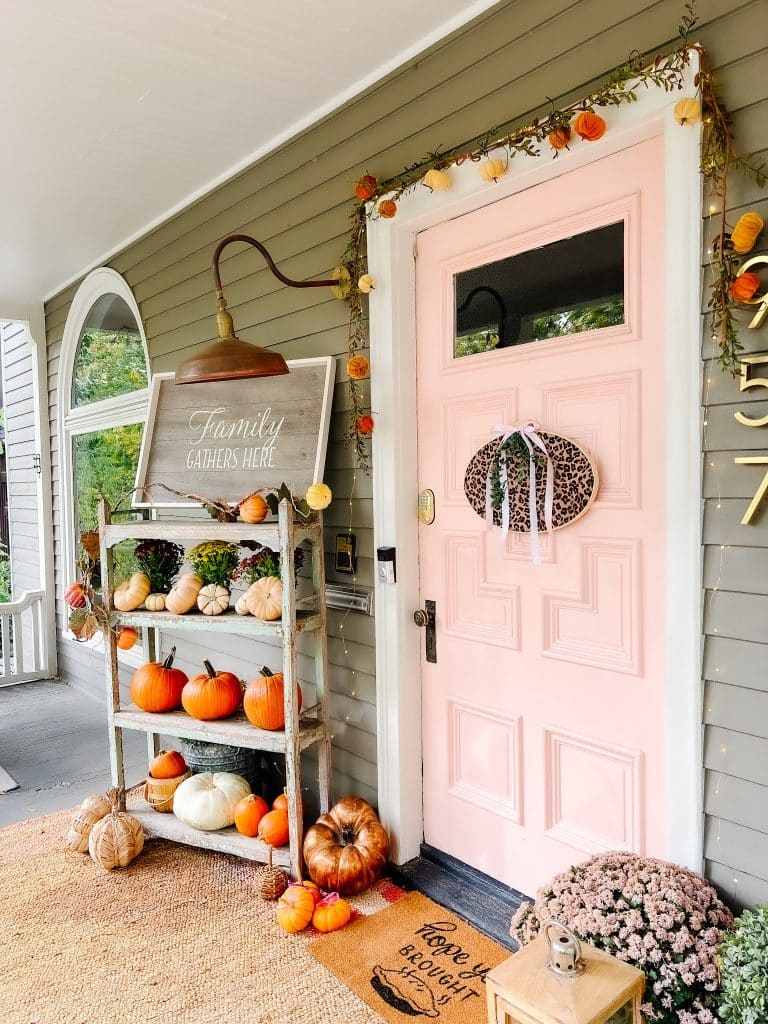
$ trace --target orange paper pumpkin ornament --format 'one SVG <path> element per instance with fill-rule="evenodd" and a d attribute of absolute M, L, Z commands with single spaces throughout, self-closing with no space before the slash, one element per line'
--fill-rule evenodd
<path fill-rule="evenodd" d="M 366 174 L 355 182 L 354 191 L 357 198 L 364 202 L 370 200 L 375 193 L 377 186 L 377 179 L 370 174 Z"/>
<path fill-rule="evenodd" d="M 554 149 L 559 151 L 563 148 L 567 148 L 571 140 L 572 134 L 570 126 L 566 125 L 561 125 L 553 130 L 548 137 L 550 144 Z"/>
<path fill-rule="evenodd" d="M 378 206 L 378 212 L 381 217 L 387 219 L 393 218 L 397 212 L 397 205 L 394 200 L 387 199 L 381 201 Z"/>
<path fill-rule="evenodd" d="M 357 430 L 362 435 L 370 435 L 374 428 L 374 421 L 372 416 L 368 414 L 363 414 L 357 420 Z"/>
<path fill-rule="evenodd" d="M 606 122 L 601 116 L 589 110 L 585 110 L 576 116 L 572 125 L 574 131 L 585 141 L 596 141 L 602 137 L 606 129 Z"/>
<path fill-rule="evenodd" d="M 737 276 L 731 284 L 730 291 L 732 298 L 737 302 L 745 302 L 751 300 L 760 285 L 760 280 L 757 274 L 750 272 L 746 272 Z"/>
<path fill-rule="evenodd" d="M 370 368 L 369 361 L 365 356 L 359 355 L 352 355 L 347 362 L 347 372 L 350 379 L 355 380 L 365 379 L 369 376 Z"/>

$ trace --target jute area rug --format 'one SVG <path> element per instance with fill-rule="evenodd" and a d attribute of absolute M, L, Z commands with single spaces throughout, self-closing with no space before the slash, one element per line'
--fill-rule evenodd
<path fill-rule="evenodd" d="M 140 857 L 128 869 L 107 873 L 83 856 L 64 853 L 62 841 L 70 819 L 69 812 L 0 829 L 0 1021 L 4 1024 L 324 1024 L 381 1022 L 380 1017 L 310 953 L 312 933 L 289 937 L 276 925 L 274 905 L 260 900 L 252 890 L 256 866 L 240 859 L 156 840 L 149 841 Z M 358 916 L 382 910 L 403 893 L 387 882 L 353 900 Z"/>
<path fill-rule="evenodd" d="M 328 967 L 391 1024 L 404 1024 L 415 1020 L 433 1020 L 437 1024 L 485 1024 L 487 1017 L 484 981 L 489 970 L 510 956 L 509 952 L 421 894 L 413 891 L 374 916 L 362 919 L 337 932 L 319 938 L 310 945 L 313 955 Z"/>

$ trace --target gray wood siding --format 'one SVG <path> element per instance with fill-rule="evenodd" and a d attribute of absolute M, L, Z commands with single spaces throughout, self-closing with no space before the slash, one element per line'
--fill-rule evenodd
<path fill-rule="evenodd" d="M 502 3 L 121 252 L 109 264 L 126 278 L 138 299 L 148 338 L 153 371 L 172 369 L 190 349 L 215 337 L 209 264 L 215 243 L 232 231 L 248 232 L 265 242 L 285 273 L 294 277 L 326 276 L 344 249 L 352 181 L 367 170 L 385 179 L 438 145 L 446 147 L 473 139 L 489 126 L 514 119 L 523 122 L 544 109 L 544 96 L 562 101 L 582 95 L 630 51 L 655 52 L 673 42 L 680 11 L 679 0 L 518 0 Z M 737 900 L 768 899 L 768 803 L 759 800 L 764 785 L 756 744 L 765 740 L 749 715 L 748 695 L 768 692 L 763 625 L 767 608 L 768 512 L 750 529 L 737 525 L 758 471 L 732 466 L 732 452 L 764 448 L 761 432 L 733 427 L 730 414 L 741 400 L 733 381 L 710 368 L 706 323 L 703 315 L 704 378 L 713 378 L 706 394 L 710 405 L 705 464 L 705 675 L 715 711 L 706 712 L 707 831 L 705 852 L 710 876 Z M 351 521 L 358 538 L 360 582 L 371 585 L 374 571 L 370 480 L 354 475 L 351 455 L 341 442 L 345 427 L 346 308 L 323 291 L 300 292 L 279 286 L 254 252 L 229 250 L 221 264 L 226 293 L 240 335 L 278 349 L 287 357 L 333 354 L 338 362 L 327 476 L 336 498 L 327 515 L 329 556 L 336 529 L 350 526 L 348 499 L 354 486 Z M 332 615 L 329 638 L 336 782 L 373 796 L 376 782 L 373 621 L 350 614 L 344 621 Z M 766 0 L 699 0 L 702 25 L 695 35 L 710 51 L 743 150 L 768 151 L 768 99 L 765 83 L 765 52 L 757 26 L 766 22 Z M 47 303 L 56 545 L 60 551 L 60 498 L 56 423 L 59 344 L 75 284 Z M 86 652 L 62 650 L 62 671 L 78 674 L 81 685 L 100 690 L 101 661 Z M 735 214 L 754 203 L 767 214 L 765 201 L 751 184 L 735 177 L 728 197 Z M 718 739 L 724 731 L 730 739 L 727 772 L 718 761 Z M 245 673 L 250 667 L 245 652 L 230 648 L 232 661 Z M 765 330 L 745 339 L 748 348 L 767 348 Z M 725 689 L 728 708 L 747 707 L 747 714 L 726 714 L 718 702 Z M 193 664 L 201 653 L 186 644 L 185 657 Z M 720 572 L 720 544 L 730 546 Z M 760 395 L 743 398 L 762 408 Z M 717 787 L 721 773 L 734 783 Z M 713 233 L 705 209 L 705 233 Z"/>

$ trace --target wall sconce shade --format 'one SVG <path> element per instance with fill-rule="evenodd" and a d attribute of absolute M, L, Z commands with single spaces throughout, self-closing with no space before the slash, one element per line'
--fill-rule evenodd
<path fill-rule="evenodd" d="M 261 252 L 271 272 L 286 285 L 292 287 L 331 287 L 340 284 L 336 278 L 310 281 L 294 281 L 280 272 L 263 244 L 248 235 L 234 234 L 226 237 L 217 247 L 213 257 L 213 273 L 218 307 L 217 316 L 218 340 L 208 345 L 182 362 L 176 370 L 175 384 L 185 384 L 280 375 L 290 372 L 281 353 L 245 341 L 236 336 L 232 317 L 228 310 L 221 283 L 219 261 L 223 249 L 229 244 L 236 241 L 246 242 Z"/>

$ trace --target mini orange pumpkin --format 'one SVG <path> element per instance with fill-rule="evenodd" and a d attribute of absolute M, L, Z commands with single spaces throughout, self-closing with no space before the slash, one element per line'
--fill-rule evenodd
<path fill-rule="evenodd" d="M 312 918 L 312 924 L 319 932 L 329 932 L 337 930 L 346 925 L 351 917 L 351 908 L 348 902 L 340 897 L 337 892 L 327 894 L 316 906 Z"/>
<path fill-rule="evenodd" d="M 150 764 L 149 773 L 151 777 L 160 780 L 175 778 L 183 774 L 187 771 L 187 766 L 181 753 L 176 750 L 171 749 L 169 750 L 161 750 L 155 757 Z"/>
<path fill-rule="evenodd" d="M 288 808 L 288 800 L 287 793 L 284 791 L 275 798 L 272 804 L 272 808 L 276 810 L 284 810 L 287 814 Z M 301 801 L 301 809 L 302 817 L 306 815 L 306 805 L 302 796 Z"/>
<path fill-rule="evenodd" d="M 278 847 L 286 845 L 289 840 L 289 825 L 287 812 L 280 810 L 272 810 L 265 814 L 260 820 L 257 833 L 259 838 L 269 846 Z"/>
<path fill-rule="evenodd" d="M 397 212 L 397 206 L 394 200 L 386 199 L 380 202 L 378 206 L 378 212 L 381 217 L 387 219 L 393 218 Z"/>
<path fill-rule="evenodd" d="M 323 898 L 323 894 L 319 887 L 313 882 L 309 880 L 305 880 L 301 883 L 312 895 L 316 906 Z"/>
<path fill-rule="evenodd" d="M 283 729 L 285 725 L 284 692 L 284 678 L 282 673 L 274 673 L 267 667 L 262 667 L 260 676 L 248 683 L 243 700 L 243 705 L 246 716 L 251 723 L 258 728 L 273 731 Z M 302 708 L 302 697 L 301 688 L 297 685 L 298 709 Z"/>
<path fill-rule="evenodd" d="M 132 677 L 130 685 L 131 698 L 138 707 L 147 712 L 158 713 L 175 710 L 181 702 L 182 690 L 189 679 L 184 672 L 172 667 L 176 650 L 174 646 L 163 664 L 151 662 L 140 667 Z"/>
<path fill-rule="evenodd" d="M 263 522 L 269 511 L 266 500 L 259 494 L 254 494 L 242 500 L 238 507 L 239 516 L 242 521 L 249 524 L 257 524 Z"/>
<path fill-rule="evenodd" d="M 369 360 L 364 355 L 352 355 L 347 362 L 347 374 L 351 380 L 359 380 L 367 378 L 370 372 Z"/>
<path fill-rule="evenodd" d="M 290 885 L 278 900 L 277 913 L 277 921 L 281 928 L 289 933 L 295 933 L 304 929 L 312 919 L 315 907 L 314 899 L 310 891 L 305 888 L 299 882 Z"/>
<path fill-rule="evenodd" d="M 753 211 L 748 211 L 740 216 L 731 234 L 732 250 L 739 254 L 745 254 L 753 248 L 764 226 L 764 220 L 761 215 Z"/>
<path fill-rule="evenodd" d="M 122 650 L 130 650 L 136 644 L 138 637 L 138 632 L 134 627 L 124 626 L 117 629 L 116 640 L 117 646 Z"/>
<path fill-rule="evenodd" d="M 235 809 L 235 818 L 234 823 L 236 828 L 241 834 L 251 837 L 257 836 L 260 821 L 269 810 L 268 803 L 256 794 L 250 794 L 239 801 Z"/>
<path fill-rule="evenodd" d="M 746 272 L 737 276 L 730 285 L 730 292 L 733 299 L 738 302 L 745 302 L 751 300 L 760 285 L 760 279 L 757 274 L 750 272 Z"/>
<path fill-rule="evenodd" d="M 241 683 L 237 676 L 228 672 L 217 672 L 208 660 L 204 661 L 205 672 L 194 677 L 185 684 L 181 694 L 181 701 L 184 708 L 191 717 L 204 721 L 225 718 L 234 713 L 240 706 L 243 691 Z"/>
<path fill-rule="evenodd" d="M 556 150 L 560 150 L 567 147 L 571 140 L 572 134 L 571 129 L 569 125 L 561 125 L 556 128 L 549 134 L 548 139 L 552 147 Z"/>
<path fill-rule="evenodd" d="M 572 124 L 573 129 L 584 141 L 595 141 L 601 138 L 606 130 L 606 122 L 601 116 L 589 110 L 585 110 L 578 114 L 575 118 Z"/>
<path fill-rule="evenodd" d="M 362 435 L 366 436 L 372 434 L 374 427 L 374 420 L 372 416 L 368 414 L 365 414 L 358 417 L 356 424 L 358 432 Z"/>

